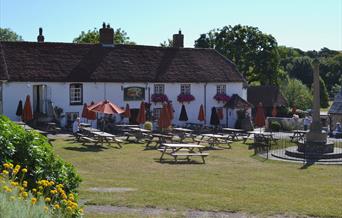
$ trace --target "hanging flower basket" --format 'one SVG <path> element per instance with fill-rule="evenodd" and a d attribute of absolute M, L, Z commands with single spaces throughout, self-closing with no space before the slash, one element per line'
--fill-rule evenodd
<path fill-rule="evenodd" d="M 189 102 L 188 103 L 195 100 L 195 97 L 193 95 L 189 94 L 179 94 L 177 97 L 177 101 L 181 103 L 185 102 Z"/>
<path fill-rule="evenodd" d="M 216 94 L 213 98 L 219 102 L 227 102 L 231 99 L 230 98 L 228 95 L 224 94 L 218 94 L 220 93 Z"/>
<path fill-rule="evenodd" d="M 169 101 L 167 96 L 164 94 L 153 94 L 151 97 L 151 101 L 155 103 L 162 102 L 160 103 L 167 102 Z"/>

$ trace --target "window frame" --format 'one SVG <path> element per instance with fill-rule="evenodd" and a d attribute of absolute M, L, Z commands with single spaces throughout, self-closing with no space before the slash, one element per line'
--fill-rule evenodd
<path fill-rule="evenodd" d="M 81 83 L 71 83 L 69 86 L 69 101 L 70 105 L 83 105 L 83 84 Z M 75 100 L 76 96 L 75 95 L 77 90 L 81 90 L 79 92 L 80 94 L 79 101 Z M 80 86 L 78 87 L 72 87 L 74 86 Z"/>
<path fill-rule="evenodd" d="M 154 94 L 165 94 L 165 84 L 154 84 Z"/>
<path fill-rule="evenodd" d="M 191 84 L 187 83 L 186 84 L 184 83 L 185 84 L 180 84 L 180 94 L 187 95 L 191 95 Z"/>
<path fill-rule="evenodd" d="M 224 84 L 220 84 L 216 86 L 216 94 L 226 94 L 227 93 L 226 88 L 227 86 Z"/>

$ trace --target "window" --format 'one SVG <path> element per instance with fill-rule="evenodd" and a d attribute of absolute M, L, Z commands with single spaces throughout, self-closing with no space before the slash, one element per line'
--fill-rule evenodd
<path fill-rule="evenodd" d="M 154 87 L 154 94 L 164 94 L 165 85 L 163 84 L 155 84 Z"/>
<path fill-rule="evenodd" d="M 226 85 L 217 85 L 217 94 L 226 94 Z"/>
<path fill-rule="evenodd" d="M 156 120 L 154 121 L 159 120 L 162 108 L 154 108 L 153 111 L 153 120 Z"/>
<path fill-rule="evenodd" d="M 181 91 L 180 89 L 181 93 L 182 94 L 191 94 L 191 85 L 189 84 L 181 84 Z"/>
<path fill-rule="evenodd" d="M 3 101 L 2 94 L 3 90 L 2 92 L 2 86 L 3 88 L 1 81 L 0 84 L 0 114 L 4 113 L 3 112 Z"/>
<path fill-rule="evenodd" d="M 81 84 L 70 84 L 70 105 L 82 105 L 83 103 L 83 85 Z"/>

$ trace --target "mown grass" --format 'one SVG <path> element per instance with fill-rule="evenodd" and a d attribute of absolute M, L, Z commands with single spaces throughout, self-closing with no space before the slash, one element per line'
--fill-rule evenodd
<path fill-rule="evenodd" d="M 258 158 L 253 158 L 253 150 L 248 150 L 247 146 L 238 142 L 233 144 L 232 149 L 228 150 L 216 150 L 210 151 L 210 155 L 207 159 L 206 164 L 177 164 L 159 163 L 160 152 L 152 150 L 144 151 L 142 144 L 126 144 L 123 149 L 116 149 L 112 147 L 100 148 L 83 146 L 70 140 L 62 139 L 57 139 L 54 143 L 55 150 L 62 158 L 74 164 L 83 180 L 80 189 L 80 198 L 88 204 L 124 206 L 131 207 L 145 207 L 170 208 L 180 211 L 191 209 L 213 211 L 239 211 L 260 215 L 283 214 L 290 214 L 318 216 L 342 217 L 342 166 L 331 166 L 313 165 L 306 169 L 301 169 L 302 165 L 290 163 L 265 160 Z M 133 188 L 137 191 L 123 192 L 95 192 L 88 190 L 94 187 L 101 187 L 105 188 L 114 187 Z M 97 214 L 88 214 L 92 217 Z"/>

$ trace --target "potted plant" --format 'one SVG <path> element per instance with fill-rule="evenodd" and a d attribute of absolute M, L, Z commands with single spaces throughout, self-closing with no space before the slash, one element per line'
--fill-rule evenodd
<path fill-rule="evenodd" d="M 164 94 L 153 94 L 151 97 L 151 101 L 155 103 L 161 102 L 159 103 L 168 102 L 168 97 Z"/>
<path fill-rule="evenodd" d="M 189 94 L 179 94 L 177 97 L 177 101 L 181 103 L 188 102 L 188 103 L 195 100 L 195 97 L 193 95 Z"/>
<path fill-rule="evenodd" d="M 227 95 L 223 93 L 217 93 L 213 98 L 219 102 L 228 102 L 230 99 L 231 98 Z"/>

